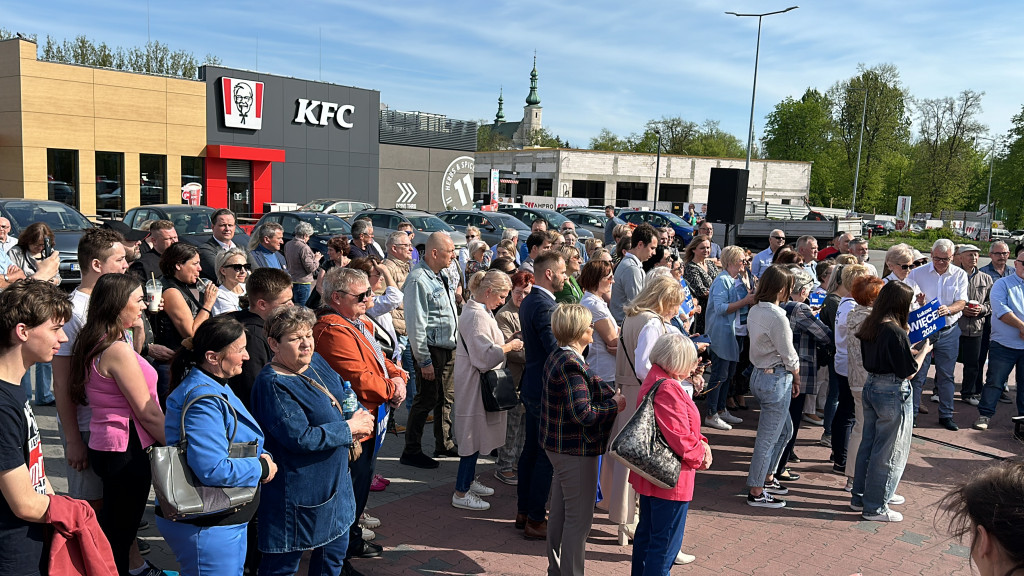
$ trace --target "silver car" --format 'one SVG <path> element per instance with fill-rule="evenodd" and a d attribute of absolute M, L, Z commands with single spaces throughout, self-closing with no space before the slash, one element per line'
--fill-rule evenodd
<path fill-rule="evenodd" d="M 594 234 L 597 238 L 603 238 L 605 231 L 605 224 L 608 219 L 603 209 L 583 208 L 569 208 L 560 213 L 576 224 L 576 228 L 588 230 Z"/>
<path fill-rule="evenodd" d="M 433 232 L 442 231 L 449 233 L 457 251 L 466 245 L 466 238 L 463 233 L 459 232 L 436 216 L 426 211 L 407 209 L 373 209 L 359 212 L 349 221 L 353 223 L 360 218 L 368 217 L 373 225 L 374 233 L 374 240 L 379 243 L 382 248 L 386 249 L 386 241 L 389 235 L 397 230 L 402 221 L 410 223 L 415 231 L 413 238 L 413 245 L 422 256 L 428 238 Z"/>
<path fill-rule="evenodd" d="M 296 211 L 307 212 L 321 212 L 331 214 L 335 214 L 343 218 L 348 218 L 358 212 L 365 210 L 370 210 L 375 208 L 373 204 L 365 202 L 333 198 L 326 198 L 310 201 L 301 207 Z"/>

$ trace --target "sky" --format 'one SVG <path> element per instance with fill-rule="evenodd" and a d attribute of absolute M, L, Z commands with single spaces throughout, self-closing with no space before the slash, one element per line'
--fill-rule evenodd
<path fill-rule="evenodd" d="M 676 115 L 695 122 L 718 120 L 723 129 L 746 141 L 758 18 L 737 18 L 724 12 L 757 13 L 784 9 L 798 1 L 798 10 L 763 18 L 754 120 L 756 137 L 762 136 L 766 115 L 787 95 L 798 99 L 809 86 L 821 90 L 857 74 L 858 65 L 895 64 L 905 88 L 917 99 L 953 96 L 966 89 L 983 92 L 981 120 L 993 136 L 1005 133 L 1024 103 L 1024 44 L 1019 41 L 1024 15 L 1016 2 L 944 0 L 736 0 L 540 1 L 328 0 L 224 2 L 119 0 L 5 0 L 0 6 L 0 27 L 40 37 L 70 38 L 82 34 L 111 45 L 140 46 L 151 38 L 202 57 L 214 53 L 225 66 L 379 90 L 382 102 L 397 110 L 437 113 L 464 120 L 493 122 L 499 90 L 503 90 L 505 118 L 518 121 L 527 95 L 535 50 L 544 125 L 575 147 L 583 147 L 604 127 L 622 136 L 641 131 L 647 120 Z"/>

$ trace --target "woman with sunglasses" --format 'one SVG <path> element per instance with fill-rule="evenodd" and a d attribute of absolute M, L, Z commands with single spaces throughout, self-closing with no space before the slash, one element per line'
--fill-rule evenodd
<path fill-rule="evenodd" d="M 739 358 L 737 362 L 731 384 L 730 398 L 726 400 L 726 410 L 747 410 L 745 396 L 750 392 L 749 379 L 747 369 L 751 366 L 749 358 L 749 339 L 747 327 L 747 317 L 749 310 L 749 306 L 743 306 L 736 311 L 735 331 L 739 347 Z M 742 265 L 734 283 L 730 296 L 731 301 L 741 300 L 756 291 L 757 279 L 751 272 L 753 257 L 752 251 L 744 248 L 742 256 Z"/>
<path fill-rule="evenodd" d="M 565 245 L 559 251 L 565 259 L 566 265 L 566 273 L 567 277 L 562 290 L 555 294 L 556 301 L 559 303 L 568 303 L 575 304 L 580 303 L 583 296 L 583 291 L 577 279 L 580 275 L 583 264 L 582 256 L 579 251 L 575 246 Z"/>
<path fill-rule="evenodd" d="M 244 296 L 246 291 L 245 282 L 251 269 L 247 261 L 247 254 L 243 249 L 235 247 L 226 251 L 222 251 L 217 254 L 215 261 L 215 271 L 218 283 L 217 298 L 212 307 L 212 315 L 216 316 L 224 313 L 237 311 L 242 309 L 239 299 Z"/>

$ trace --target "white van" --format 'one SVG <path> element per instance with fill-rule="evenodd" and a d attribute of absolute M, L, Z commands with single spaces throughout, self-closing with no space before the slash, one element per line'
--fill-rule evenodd
<path fill-rule="evenodd" d="M 1011 238 L 1010 232 L 1005 229 L 993 228 L 990 234 L 990 241 L 1002 240 L 1005 241 Z"/>

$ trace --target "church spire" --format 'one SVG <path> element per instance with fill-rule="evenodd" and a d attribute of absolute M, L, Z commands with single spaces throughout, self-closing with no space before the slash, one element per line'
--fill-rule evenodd
<path fill-rule="evenodd" d="M 506 122 L 503 110 L 503 88 L 499 91 L 498 105 L 498 109 L 495 118 L 494 124 L 500 124 Z"/>
<path fill-rule="evenodd" d="M 536 51 L 535 51 L 533 64 L 533 68 L 530 75 L 531 80 L 530 85 L 530 91 L 526 99 L 526 104 L 532 106 L 540 105 L 540 99 L 537 90 L 537 82 L 538 76 L 536 66 Z"/>

